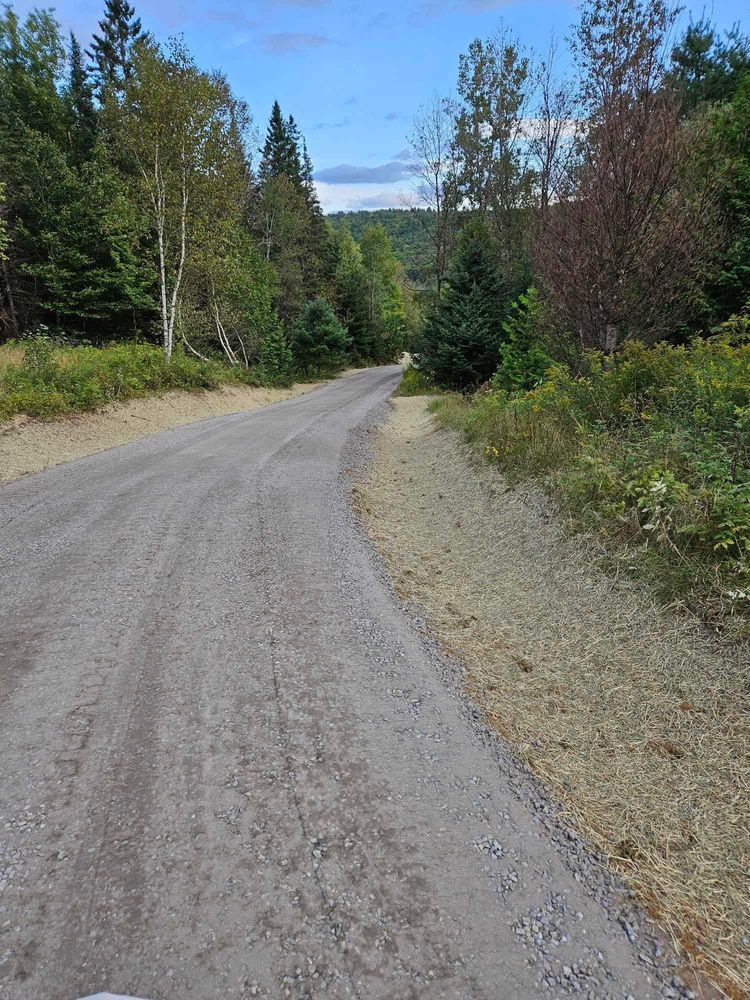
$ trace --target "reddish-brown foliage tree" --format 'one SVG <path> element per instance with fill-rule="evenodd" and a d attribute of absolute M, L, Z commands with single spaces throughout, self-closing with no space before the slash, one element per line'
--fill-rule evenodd
<path fill-rule="evenodd" d="M 656 340 L 675 331 L 689 306 L 711 250 L 716 229 L 708 178 L 698 185 L 689 170 L 690 146 L 695 137 L 680 125 L 680 100 L 666 83 L 663 54 L 674 15 L 661 0 L 587 0 L 572 43 L 580 73 L 580 104 L 587 122 L 570 187 L 544 216 L 536 246 L 537 270 L 558 320 L 584 347 L 613 351 L 629 338 Z"/>

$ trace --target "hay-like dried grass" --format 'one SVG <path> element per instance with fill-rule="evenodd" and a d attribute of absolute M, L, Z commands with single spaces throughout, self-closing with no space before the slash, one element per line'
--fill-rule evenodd
<path fill-rule="evenodd" d="M 626 877 L 684 950 L 732 996 L 750 995 L 750 664 L 745 653 L 718 648 L 691 622 L 656 607 L 643 590 L 605 575 L 593 563 L 586 540 L 566 538 L 548 501 L 534 490 L 509 490 L 497 469 L 477 466 L 455 432 L 435 429 L 422 397 L 395 400 L 393 416 L 380 435 L 373 474 L 360 495 L 364 515 L 403 596 L 421 604 L 446 645 L 466 663 L 468 688 L 500 732 L 561 799 L 579 827 Z"/>
<path fill-rule="evenodd" d="M 24 350 L 20 345 L 4 345 L 0 346 L 0 371 L 6 368 L 10 365 L 15 365 L 20 364 L 23 360 L 24 354 Z"/>

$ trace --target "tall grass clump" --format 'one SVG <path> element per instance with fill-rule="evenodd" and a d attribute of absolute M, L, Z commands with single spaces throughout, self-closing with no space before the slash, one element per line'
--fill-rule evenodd
<path fill-rule="evenodd" d="M 40 337 L 4 350 L 12 360 L 0 369 L 0 419 L 7 419 L 17 414 L 43 418 L 71 412 L 95 410 L 111 402 L 178 389 L 192 391 L 213 389 L 224 383 L 263 384 L 263 373 L 211 360 L 205 361 L 176 351 L 168 361 L 160 349 L 147 344 L 123 343 L 104 348 L 90 347 L 57 347 L 50 338 Z"/>
<path fill-rule="evenodd" d="M 665 602 L 676 602 L 741 638 L 750 637 L 750 342 L 723 336 L 707 340 L 696 339 L 687 347 L 662 343 L 651 348 L 633 341 L 611 358 L 595 352 L 584 357 L 579 373 L 554 365 L 538 387 L 522 394 L 498 390 L 474 396 L 471 400 L 449 399 L 442 408 L 441 420 L 460 429 L 490 460 L 499 464 L 512 482 L 536 477 L 557 497 L 578 528 L 596 531 L 620 569 L 644 572 Z"/>

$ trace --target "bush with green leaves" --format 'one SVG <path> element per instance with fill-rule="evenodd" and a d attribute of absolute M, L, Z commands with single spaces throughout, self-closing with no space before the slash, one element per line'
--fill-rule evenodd
<path fill-rule="evenodd" d="M 396 394 L 403 397 L 429 395 L 437 393 L 439 391 L 425 376 L 422 372 L 416 369 L 413 365 L 409 365 L 406 369 L 397 390 Z"/>
<path fill-rule="evenodd" d="M 677 601 L 736 636 L 750 637 L 750 341 L 742 334 L 743 322 L 733 323 L 736 333 L 693 342 L 688 346 L 627 344 L 616 356 L 588 354 L 578 375 L 559 365 L 551 367 L 541 384 L 524 394 L 502 389 L 478 395 L 469 403 L 450 398 L 443 409 L 443 419 L 461 427 L 489 459 L 499 464 L 513 482 L 536 476 L 556 495 L 579 527 L 600 532 L 612 556 L 627 568 L 636 565 L 647 575 L 664 601 Z"/>
<path fill-rule="evenodd" d="M 347 364 L 350 339 L 331 307 L 325 299 L 315 299 L 305 307 L 294 326 L 292 341 L 296 364 L 302 369 L 313 369 L 321 373 L 330 373 L 340 370 Z"/>
<path fill-rule="evenodd" d="M 539 384 L 548 368 L 554 363 L 547 350 L 540 330 L 541 306 L 537 290 L 532 286 L 513 303 L 506 318 L 502 324 L 502 338 L 499 345 L 499 366 L 491 381 L 493 388 L 511 391 L 526 391 Z"/>

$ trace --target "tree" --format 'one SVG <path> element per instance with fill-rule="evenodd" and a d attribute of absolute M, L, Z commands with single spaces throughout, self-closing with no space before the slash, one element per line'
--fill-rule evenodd
<path fill-rule="evenodd" d="M 719 177 L 719 203 L 727 236 L 716 272 L 710 276 L 706 291 L 712 309 L 714 321 L 721 321 L 750 308 L 750 72 L 739 85 L 731 101 L 721 106 L 711 115 L 712 127 L 708 134 L 708 160 L 704 162 L 704 169 L 717 169 Z"/>
<path fill-rule="evenodd" d="M 446 292 L 432 315 L 427 319 L 414 360 L 416 367 L 436 384 L 444 388 L 461 391 L 473 390 L 492 376 L 498 365 L 502 322 L 508 307 L 508 286 L 499 276 L 486 226 L 481 218 L 473 218 L 463 229 L 446 283 Z"/>
<path fill-rule="evenodd" d="M 402 288 L 399 279 L 399 266 L 394 256 L 389 237 L 382 226 L 372 226 L 365 229 L 360 242 L 361 257 L 366 281 L 368 332 L 372 360 L 381 361 L 393 360 L 403 352 L 405 343 L 406 321 Z"/>
<path fill-rule="evenodd" d="M 714 25 L 705 16 L 696 22 L 691 22 L 677 45 L 672 49 L 669 82 L 682 94 L 683 110 L 690 112 L 700 105 L 721 102 L 731 98 L 743 77 L 750 71 L 750 37 L 740 32 L 739 25 L 734 25 L 723 37 L 719 36 Z"/>
<path fill-rule="evenodd" d="M 532 287 L 520 296 L 512 305 L 502 325 L 502 337 L 499 347 L 499 366 L 492 380 L 493 387 L 511 391 L 527 391 L 539 383 L 547 370 L 553 362 L 540 331 L 541 307 L 537 290 Z"/>
<path fill-rule="evenodd" d="M 336 317 L 330 305 L 324 299 L 317 299 L 307 304 L 295 324 L 293 330 L 293 349 L 298 364 L 302 367 L 310 367 L 328 372 L 338 370 L 346 364 L 350 343 L 345 330 Z"/>
<path fill-rule="evenodd" d="M 662 0 L 585 0 L 572 46 L 580 74 L 579 102 L 588 119 L 575 185 L 548 210 L 536 247 L 536 262 L 542 289 L 556 314 L 560 326 L 574 336 L 581 347 L 614 352 L 627 338 L 654 340 L 671 333 L 685 320 L 715 242 L 716 225 L 712 210 L 713 180 L 706 177 L 697 187 L 687 170 L 695 138 L 680 128 L 680 100 L 666 80 L 662 51 L 674 16 Z"/>
<path fill-rule="evenodd" d="M 365 362 L 374 356 L 374 345 L 369 319 L 368 296 L 368 284 L 361 253 L 348 228 L 340 227 L 335 234 L 336 264 L 334 282 L 336 311 L 350 338 L 352 355 L 356 362 Z"/>
<path fill-rule="evenodd" d="M 455 139 L 460 166 L 460 195 L 467 205 L 485 215 L 498 247 L 499 264 L 508 280 L 520 290 L 528 284 L 528 250 L 529 214 L 533 205 L 536 177 L 532 152 L 528 140 L 528 121 L 535 84 L 533 69 L 529 58 L 502 23 L 496 35 L 486 41 L 476 38 L 460 58 L 458 80 L 459 103 L 456 115 Z"/>
<path fill-rule="evenodd" d="M 83 60 L 83 53 L 75 36 L 71 31 L 70 40 L 70 63 L 67 96 L 72 119 L 71 138 L 71 151 L 74 164 L 80 169 L 85 161 L 91 158 L 96 136 L 97 125 L 93 99 L 93 92 Z"/>
<path fill-rule="evenodd" d="M 436 294 L 439 299 L 449 259 L 454 246 L 460 202 L 459 189 L 459 161 L 455 135 L 456 108 L 453 101 L 434 95 L 430 103 L 418 111 L 409 140 L 412 155 L 411 168 L 418 202 L 431 211 L 417 213 L 417 217 L 424 226 L 432 251 L 432 269 Z"/>
<path fill-rule="evenodd" d="M 110 101 L 109 113 L 114 123 L 117 147 L 133 165 L 134 191 L 148 217 L 155 244 L 161 335 L 165 357 L 171 357 L 185 274 L 213 233 L 223 238 L 222 214 L 238 217 L 244 212 L 244 198 L 247 187 L 245 158 L 241 140 L 247 125 L 246 106 L 234 100 L 223 76 L 200 72 L 180 41 L 174 41 L 166 55 L 150 40 L 140 40 L 135 47 L 132 73 L 125 81 L 121 102 Z M 222 320 L 216 316 L 217 301 L 211 295 L 210 308 L 219 331 Z"/>
<path fill-rule="evenodd" d="M 6 332 L 16 336 L 39 321 L 96 336 L 100 330 L 113 331 L 151 305 L 139 252 L 139 228 L 118 176 L 87 136 L 84 143 L 84 119 L 94 109 L 88 106 L 75 45 L 71 46 L 70 76 L 65 87 L 66 53 L 59 27 L 47 12 L 32 12 L 22 24 L 8 8 L 0 18 L 0 169 L 7 185 L 4 209 L 10 243 L 8 259 L 2 262 L 2 311 Z"/>
<path fill-rule="evenodd" d="M 294 363 L 294 356 L 281 323 L 277 321 L 268 331 L 261 341 L 257 360 L 258 366 L 264 377 L 271 383 L 275 385 L 285 385 L 291 382 Z"/>
<path fill-rule="evenodd" d="M 94 33 L 92 45 L 88 54 L 92 61 L 92 71 L 96 74 L 100 96 L 106 87 L 112 87 L 119 91 L 131 77 L 133 70 L 133 57 L 136 44 L 142 36 L 141 21 L 136 17 L 134 8 L 125 0 L 106 0 L 104 18 L 99 21 L 100 34 Z"/>
<path fill-rule="evenodd" d="M 284 120 L 278 101 L 274 101 L 269 121 L 259 169 L 259 175 L 261 183 L 284 176 L 297 185 L 301 184 L 301 169 L 299 149 L 297 145 L 299 134 L 293 119 Z"/>
<path fill-rule="evenodd" d="M 332 279 L 335 265 L 329 231 L 322 214 L 313 182 L 313 169 L 306 145 L 292 116 L 284 119 L 278 102 L 273 103 L 259 170 L 259 183 L 252 203 L 251 222 L 267 258 L 278 270 L 280 288 L 279 311 L 283 320 L 289 325 L 299 313 L 305 300 L 320 296 Z"/>

